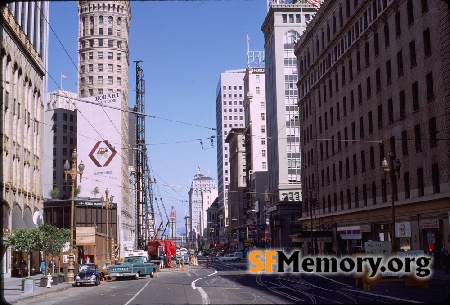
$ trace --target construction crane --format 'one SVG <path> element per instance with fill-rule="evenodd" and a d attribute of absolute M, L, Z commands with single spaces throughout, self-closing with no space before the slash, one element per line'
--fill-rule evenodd
<path fill-rule="evenodd" d="M 136 117 L 136 143 L 137 147 L 136 160 L 136 179 L 137 183 L 136 190 L 136 239 L 137 249 L 145 249 L 149 239 L 154 239 L 156 234 L 155 221 L 153 206 L 153 189 L 152 184 L 157 181 L 151 179 L 148 163 L 147 150 L 145 142 L 145 83 L 143 70 L 141 66 L 142 61 L 135 61 L 136 67 L 136 104 L 134 110 L 137 112 Z"/>

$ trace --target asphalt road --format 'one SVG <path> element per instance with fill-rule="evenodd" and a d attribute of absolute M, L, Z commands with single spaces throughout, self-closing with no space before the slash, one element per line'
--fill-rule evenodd
<path fill-rule="evenodd" d="M 326 277 L 321 275 L 299 274 L 292 275 L 280 274 L 249 274 L 245 262 L 209 262 L 207 266 L 186 267 L 185 271 L 160 272 L 157 278 L 143 278 L 108 282 L 106 285 L 87 287 L 75 287 L 65 291 L 36 297 L 25 302 L 32 305 L 48 304 L 78 305 L 107 304 L 129 305 L 146 304 L 362 304 L 423 303 L 442 302 L 449 294 L 449 281 L 436 282 L 428 289 L 420 287 L 404 287 L 403 283 L 380 283 L 370 292 L 355 287 L 354 279 L 350 276 L 342 276 Z"/>

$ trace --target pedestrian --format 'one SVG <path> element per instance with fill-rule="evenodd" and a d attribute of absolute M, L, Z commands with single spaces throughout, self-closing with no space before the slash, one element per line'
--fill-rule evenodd
<path fill-rule="evenodd" d="M 55 262 L 52 258 L 49 262 L 48 266 L 49 270 L 53 275 L 54 272 Z"/>
<path fill-rule="evenodd" d="M 25 275 L 26 262 L 25 261 L 22 257 L 19 265 L 21 273 L 21 277 L 24 277 Z"/>
<path fill-rule="evenodd" d="M 46 274 L 46 265 L 45 261 L 42 261 L 40 265 L 40 272 L 43 273 L 41 274 L 45 276 Z"/>
<path fill-rule="evenodd" d="M 444 252 L 443 256 L 444 270 L 445 274 L 448 275 L 450 270 L 450 258 L 447 248 Z"/>

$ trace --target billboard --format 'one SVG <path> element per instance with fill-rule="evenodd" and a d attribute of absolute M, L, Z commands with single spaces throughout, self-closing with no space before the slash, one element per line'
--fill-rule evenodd
<path fill-rule="evenodd" d="M 121 112 L 122 94 L 118 92 L 83 98 L 84 102 L 77 102 L 77 140 L 78 162 L 82 161 L 85 165 L 81 184 L 78 182 L 81 187 L 80 197 L 94 197 L 93 191 L 96 186 L 100 192 L 96 197 L 105 196 L 105 191 L 108 187 L 109 192 L 109 196 L 114 195 L 114 202 L 120 206 L 121 191 L 122 183 L 122 173 L 121 168 L 123 151 L 122 150 L 122 131 Z"/>

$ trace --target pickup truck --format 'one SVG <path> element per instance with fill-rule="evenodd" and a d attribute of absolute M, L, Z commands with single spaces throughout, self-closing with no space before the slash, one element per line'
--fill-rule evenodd
<path fill-rule="evenodd" d="M 156 271 L 156 265 L 149 262 L 146 256 L 129 256 L 124 259 L 123 264 L 111 265 L 109 268 L 109 276 L 118 278 L 121 277 L 133 277 L 138 280 L 140 276 L 150 275 L 151 278 L 153 278 Z"/>

